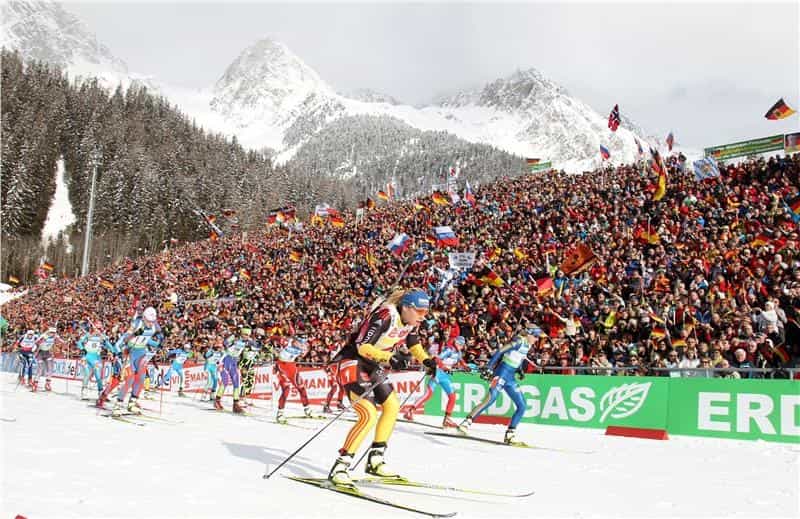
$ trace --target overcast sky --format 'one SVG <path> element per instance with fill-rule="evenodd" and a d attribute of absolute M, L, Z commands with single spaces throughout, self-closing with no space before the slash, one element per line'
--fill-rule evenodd
<path fill-rule="evenodd" d="M 106 46 L 135 72 L 152 75 L 164 82 L 190 87 L 210 87 L 244 48 L 265 36 L 283 42 L 339 92 L 368 87 L 391 95 L 409 104 L 423 104 L 438 94 L 481 85 L 519 69 L 536 68 L 603 114 L 618 102 L 621 112 L 658 137 L 673 129 L 677 141 L 687 146 L 701 147 L 800 129 L 799 115 L 777 122 L 764 120 L 763 114 L 781 96 L 797 110 L 800 84 L 800 10 L 797 2 L 771 3 L 589 3 L 421 3 L 299 4 L 208 2 L 108 2 L 67 2 L 64 7 L 81 18 Z"/>

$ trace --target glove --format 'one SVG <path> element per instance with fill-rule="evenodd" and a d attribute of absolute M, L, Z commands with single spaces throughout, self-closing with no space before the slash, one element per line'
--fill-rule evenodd
<path fill-rule="evenodd" d="M 525 374 L 523 371 L 519 370 L 515 372 L 515 378 L 520 381 L 521 381 L 525 378 Z"/>
<path fill-rule="evenodd" d="M 428 358 L 421 362 L 426 369 L 426 372 L 429 376 L 434 377 L 436 376 L 437 368 L 437 364 L 434 358 Z"/>
<path fill-rule="evenodd" d="M 405 354 L 398 350 L 394 352 L 392 356 L 389 360 L 390 365 L 393 370 L 399 370 L 406 369 L 409 361 L 411 357 L 409 354 Z"/>
<path fill-rule="evenodd" d="M 494 376 L 493 371 L 487 367 L 483 367 L 479 369 L 480 378 L 487 381 L 491 381 Z"/>

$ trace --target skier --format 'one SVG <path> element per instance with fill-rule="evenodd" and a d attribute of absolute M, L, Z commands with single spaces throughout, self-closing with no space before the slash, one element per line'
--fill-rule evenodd
<path fill-rule="evenodd" d="M 424 408 L 424 404 L 430 399 L 436 386 L 439 385 L 448 396 L 448 400 L 445 415 L 443 421 L 443 427 L 450 427 L 454 428 L 458 425 L 450 418 L 456 402 L 456 395 L 452 387 L 452 382 L 450 374 L 454 367 L 458 365 L 462 367 L 468 368 L 462 357 L 462 351 L 466 344 L 466 340 L 461 336 L 457 336 L 452 347 L 446 347 L 435 358 L 438 367 L 435 377 L 430 377 L 424 393 L 416 402 L 405 411 L 404 416 L 407 420 L 413 420 L 413 416 L 414 412 L 422 412 Z"/>
<path fill-rule="evenodd" d="M 182 347 L 167 351 L 167 357 L 174 356 L 170 367 L 167 372 L 162 378 L 161 383 L 159 387 L 166 385 L 171 385 L 170 380 L 173 372 L 179 376 L 179 387 L 178 396 L 185 396 L 183 391 L 184 379 L 183 365 L 186 361 L 191 353 L 191 343 L 187 343 Z"/>
<path fill-rule="evenodd" d="M 119 352 L 102 331 L 102 327 L 98 324 L 89 322 L 90 329 L 77 343 L 78 349 L 84 352 L 83 360 L 84 364 L 84 371 L 80 396 L 81 400 L 88 399 L 87 395 L 89 379 L 94 375 L 97 385 L 98 395 L 101 395 L 103 391 L 103 379 L 101 373 L 101 353 L 103 349 L 116 353 Z"/>
<path fill-rule="evenodd" d="M 123 371 L 123 364 L 120 353 L 109 352 L 111 368 L 111 375 L 110 380 L 98 397 L 95 405 L 99 408 L 103 408 L 105 402 L 113 390 L 120 384 L 121 380 L 130 374 L 130 369 Z"/>
<path fill-rule="evenodd" d="M 164 338 L 161 328 L 157 321 L 157 313 L 153 307 L 147 307 L 143 312 L 141 317 L 135 316 L 128 330 L 120 336 L 116 344 L 117 348 L 123 347 L 128 351 L 131 370 L 131 375 L 125 378 L 120 388 L 112 414 L 114 416 L 122 416 L 122 407 L 130 387 L 131 395 L 127 408 L 129 413 L 141 414 L 141 408 L 136 404 L 143 386 L 148 364 L 155 354 L 155 349 L 159 348 Z"/>
<path fill-rule="evenodd" d="M 34 330 L 27 330 L 23 336 L 18 339 L 17 344 L 20 365 L 19 384 L 24 384 L 27 373 L 27 385 L 35 392 L 34 379 L 35 356 L 37 345 L 38 337 Z"/>
<path fill-rule="evenodd" d="M 235 335 L 230 335 L 225 341 L 225 353 L 222 362 L 222 368 L 221 377 L 222 381 L 217 390 L 214 403 L 214 407 L 219 410 L 223 409 L 221 399 L 227 385 L 233 385 L 233 404 L 232 411 L 235 413 L 244 413 L 245 409 L 239 404 L 240 394 L 240 373 L 238 367 L 238 360 L 242 352 L 246 349 L 250 342 L 250 338 L 251 330 L 248 328 L 241 328 L 241 338 L 236 338 Z"/>
<path fill-rule="evenodd" d="M 63 344 L 67 343 L 58 335 L 55 327 L 51 327 L 37 340 L 37 358 L 39 369 L 32 390 L 35 391 L 38 386 L 38 380 L 41 376 L 45 376 L 45 391 L 50 391 L 52 390 L 50 377 L 52 373 L 54 365 L 52 350 L 53 346 L 58 343 Z"/>
<path fill-rule="evenodd" d="M 521 380 L 525 377 L 521 366 L 523 361 L 527 361 L 527 357 L 530 346 L 531 335 L 526 336 L 518 335 L 507 345 L 499 349 L 495 352 L 486 366 L 481 369 L 481 378 L 490 381 L 490 390 L 488 394 L 480 404 L 474 408 L 458 427 L 459 432 L 466 434 L 476 416 L 484 412 L 497 398 L 501 390 L 504 390 L 514 403 L 516 408 L 505 434 L 504 442 L 513 445 L 523 444 L 515 439 L 515 428 L 521 420 L 526 409 L 525 401 L 516 383 L 515 376 Z"/>
<path fill-rule="evenodd" d="M 332 411 L 330 405 L 334 396 L 338 392 L 336 399 L 337 410 L 343 410 L 344 387 L 339 383 L 338 376 L 338 363 L 332 362 L 325 366 L 328 383 L 330 387 L 329 391 L 326 397 L 326 402 L 323 408 L 323 413 L 331 413 Z"/>
<path fill-rule="evenodd" d="M 280 350 L 277 361 L 274 366 L 274 373 L 278 375 L 278 380 L 281 390 L 281 395 L 278 402 L 278 409 L 276 419 L 277 423 L 286 423 L 287 421 L 284 415 L 284 408 L 292 386 L 296 388 L 300 396 L 304 411 L 305 416 L 310 417 L 312 416 L 306 389 L 305 384 L 299 375 L 299 371 L 295 360 L 308 352 L 308 340 L 304 337 L 298 337 L 296 338 L 288 338 L 284 347 Z"/>
<path fill-rule="evenodd" d="M 239 361 L 239 367 L 242 379 L 242 383 L 240 395 L 240 399 L 245 406 L 249 405 L 247 398 L 253 390 L 255 383 L 255 364 L 261 350 L 260 345 L 254 340 L 249 343 L 247 348 L 243 352 Z"/>
<path fill-rule="evenodd" d="M 207 373 L 206 391 L 209 391 L 209 400 L 214 400 L 214 396 L 218 388 L 219 377 L 218 372 L 218 366 L 222 358 L 223 354 L 219 349 L 219 344 L 208 348 L 204 355 L 205 360 L 204 369 Z"/>
<path fill-rule="evenodd" d="M 385 450 L 395 424 L 399 406 L 398 397 L 380 364 L 397 365 L 399 354 L 394 349 L 405 342 L 411 354 L 427 368 L 429 375 L 436 376 L 436 362 L 428 356 L 419 341 L 416 329 L 427 313 L 430 305 L 430 299 L 424 291 L 418 289 L 396 290 L 384 302 L 373 308 L 336 357 L 339 362 L 339 381 L 344 386 L 358 416 L 358 420 L 349 432 L 336 460 L 327 477 L 334 485 L 349 487 L 354 486 L 348 471 L 356 451 L 370 430 L 375 426 L 375 436 L 368 455 L 366 472 L 378 476 L 395 476 L 384 461 Z M 382 413 L 378 420 L 377 404 L 382 406 Z"/>

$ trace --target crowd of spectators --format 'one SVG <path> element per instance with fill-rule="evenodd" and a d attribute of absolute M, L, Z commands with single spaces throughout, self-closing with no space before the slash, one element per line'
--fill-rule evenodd
<path fill-rule="evenodd" d="M 721 177 L 698 182 L 677 157 L 669 158 L 666 196 L 654 202 L 655 178 L 644 161 L 574 176 L 555 171 L 499 179 L 475 190 L 476 203 L 438 204 L 430 198 L 380 203 L 360 215 L 342 212 L 343 227 L 329 221 L 267 225 L 262 229 L 172 247 L 156 255 L 130 260 L 83 278 L 55 278 L 27 288 L 27 294 L 1 307 L 10 325 L 5 347 L 28 328 L 41 331 L 55 325 L 70 345 L 84 332 L 80 324 L 88 319 L 104 323 L 110 336 L 120 334 L 138 308 L 156 306 L 169 348 L 190 342 L 198 352 L 247 325 L 265 345 L 280 346 L 283 337 L 305 334 L 314 346 L 302 362 L 324 364 L 344 341 L 377 296 L 388 293 L 395 284 L 427 288 L 437 299 L 421 331 L 422 340 L 434 352 L 460 335 L 466 338 L 468 363 L 478 366 L 523 326 L 535 323 L 542 331 L 530 355 L 537 367 L 553 373 L 620 374 L 686 376 L 703 374 L 702 367 L 724 368 L 715 376 L 754 377 L 765 375 L 728 368 L 795 368 L 800 352 L 800 253 L 797 224 L 787 203 L 798 197 L 800 155 L 749 160 L 723 167 Z M 476 264 L 442 292 L 439 285 L 451 251 L 476 251 Z M 568 275 L 559 266 L 579 242 L 585 243 L 598 258 L 585 269 Z M 458 246 L 442 247 L 432 241 L 434 226 L 451 226 L 459 240 Z M 393 254 L 386 245 L 399 232 L 411 236 L 410 248 L 402 255 Z M 548 277 L 553 281 L 553 290 L 543 290 L 540 282 Z M 671 373 L 662 368 L 698 368 Z M 488 272 L 503 281 L 489 283 Z"/>

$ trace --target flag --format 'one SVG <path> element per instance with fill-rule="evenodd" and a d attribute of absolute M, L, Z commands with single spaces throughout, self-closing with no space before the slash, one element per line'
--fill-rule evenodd
<path fill-rule="evenodd" d="M 381 190 L 380 189 L 377 193 L 377 197 L 382 200 L 387 201 L 389 200 L 389 196 L 385 191 Z"/>
<path fill-rule="evenodd" d="M 528 256 L 526 253 L 519 248 L 515 248 L 513 252 L 515 256 L 518 261 L 522 261 L 526 259 Z"/>
<path fill-rule="evenodd" d="M 480 281 L 484 284 L 495 287 L 500 287 L 504 285 L 503 279 L 494 272 L 494 271 L 487 267 L 484 272 L 486 272 L 480 277 Z"/>
<path fill-rule="evenodd" d="M 592 263 L 598 259 L 591 249 L 585 244 L 581 242 L 571 249 L 565 256 L 560 268 L 565 274 L 570 275 L 574 273 L 578 273 L 588 268 Z"/>
<path fill-rule="evenodd" d="M 443 193 L 437 191 L 432 194 L 432 199 L 435 204 L 440 205 L 449 205 L 450 203 L 447 198 Z"/>
<path fill-rule="evenodd" d="M 408 235 L 404 233 L 397 233 L 391 241 L 387 244 L 387 248 L 395 255 L 402 255 L 410 244 L 410 240 Z"/>
<path fill-rule="evenodd" d="M 315 206 L 314 215 L 321 218 L 329 217 L 329 212 L 331 208 L 326 202 L 322 204 L 318 204 Z"/>
<path fill-rule="evenodd" d="M 210 214 L 206 216 L 206 220 L 209 224 L 213 224 L 215 223 L 217 218 L 216 215 L 212 214 Z"/>
<path fill-rule="evenodd" d="M 554 290 L 554 283 L 552 278 L 548 276 L 536 279 L 537 291 L 537 296 L 545 296 L 551 294 Z"/>
<path fill-rule="evenodd" d="M 290 253 L 289 255 L 289 259 L 294 262 L 300 262 L 303 257 L 303 251 L 297 249 L 293 249 Z"/>
<path fill-rule="evenodd" d="M 651 158 L 652 156 L 651 165 L 652 170 L 658 174 L 658 181 L 657 188 L 653 195 L 653 200 L 658 201 L 662 199 L 666 191 L 666 169 L 658 151 L 650 147 Z"/>
<path fill-rule="evenodd" d="M 396 192 L 395 183 L 393 179 L 391 182 L 387 183 L 386 192 L 387 195 L 390 200 L 394 200 Z"/>
<path fill-rule="evenodd" d="M 251 276 L 248 270 L 243 268 L 239 271 L 239 277 L 242 279 L 246 281 L 250 281 L 251 280 Z"/>
<path fill-rule="evenodd" d="M 425 207 L 419 200 L 415 200 L 414 205 L 415 210 L 418 211 L 425 209 Z"/>
<path fill-rule="evenodd" d="M 639 140 L 637 139 L 639 138 L 634 137 L 635 142 L 637 146 L 638 153 L 640 156 L 643 155 L 643 149 Z"/>
<path fill-rule="evenodd" d="M 600 148 L 600 153 L 603 160 L 608 160 L 610 157 L 610 153 L 608 149 L 603 145 L 601 143 Z"/>
<path fill-rule="evenodd" d="M 376 206 L 375 201 L 370 198 L 369 197 L 366 201 L 366 208 L 372 210 L 370 209 L 374 209 Z"/>
<path fill-rule="evenodd" d="M 526 164 L 529 166 L 533 166 L 539 163 L 541 159 L 537 158 L 526 158 Z"/>
<path fill-rule="evenodd" d="M 615 310 L 612 310 L 603 322 L 603 324 L 605 328 L 609 329 L 614 327 L 617 321 L 617 314 Z"/>
<path fill-rule="evenodd" d="M 457 246 L 459 243 L 458 237 L 455 234 L 450 226 L 438 226 L 434 228 L 434 233 L 438 244 L 442 246 Z"/>
<path fill-rule="evenodd" d="M 714 158 L 710 157 L 707 157 L 693 162 L 693 165 L 696 181 L 701 181 L 710 178 L 715 178 L 720 176 L 720 172 L 717 164 Z"/>
<path fill-rule="evenodd" d="M 686 347 L 687 344 L 685 340 L 681 338 L 677 338 L 671 341 L 672 348 Z"/>
<path fill-rule="evenodd" d="M 668 151 L 672 151 L 673 146 L 674 142 L 674 136 L 672 132 L 673 131 L 670 131 L 666 138 L 666 142 L 668 146 Z"/>
<path fill-rule="evenodd" d="M 41 266 L 41 268 L 48 272 L 52 272 L 54 269 L 54 265 L 47 262 L 44 262 Z"/>
<path fill-rule="evenodd" d="M 218 241 L 219 237 L 219 236 L 216 232 L 212 230 L 210 233 L 209 239 L 213 242 L 214 242 Z"/>
<path fill-rule="evenodd" d="M 109 290 L 115 289 L 115 285 L 111 282 L 107 280 L 101 279 L 99 283 L 100 285 L 101 286 Z"/>
<path fill-rule="evenodd" d="M 787 202 L 787 206 L 794 215 L 796 215 L 800 216 L 800 195 L 793 200 L 788 203 Z"/>
<path fill-rule="evenodd" d="M 644 226 L 639 226 L 634 232 L 634 237 L 643 243 L 654 244 L 658 244 L 660 241 L 660 237 L 658 233 L 654 231 L 648 231 Z"/>
<path fill-rule="evenodd" d="M 609 116 L 608 121 L 608 129 L 609 127 L 613 133 L 618 129 L 620 122 L 620 116 L 618 106 L 616 103 Z"/>
<path fill-rule="evenodd" d="M 374 268 L 377 262 L 376 258 L 375 257 L 372 253 L 367 250 L 365 253 L 365 259 L 367 263 L 370 268 Z"/>
<path fill-rule="evenodd" d="M 434 246 L 436 245 L 436 241 L 435 237 L 429 235 L 425 237 L 424 241 L 430 245 Z"/>
<path fill-rule="evenodd" d="M 205 281 L 202 281 L 198 286 L 199 289 L 205 293 L 207 293 L 211 290 L 211 286 L 209 282 Z"/>
<path fill-rule="evenodd" d="M 498 257 L 499 257 L 502 252 L 502 249 L 498 247 L 489 247 L 491 248 L 487 249 L 485 253 L 487 258 L 489 261 L 493 261 Z"/>
<path fill-rule="evenodd" d="M 764 234 L 758 234 L 750 243 L 750 247 L 757 247 L 766 245 L 770 243 L 771 241 L 770 237 Z"/>
<path fill-rule="evenodd" d="M 792 109 L 784 102 L 783 98 L 781 98 L 771 107 L 765 115 L 765 118 L 769 120 L 777 120 L 786 118 L 790 116 L 796 112 Z"/>
<path fill-rule="evenodd" d="M 193 265 L 196 269 L 201 270 L 205 269 L 206 265 L 202 259 L 197 258 L 193 261 Z"/>
<path fill-rule="evenodd" d="M 651 331 L 651 335 L 650 333 L 651 338 L 664 338 L 666 335 L 666 329 L 662 326 L 654 326 Z"/>
<path fill-rule="evenodd" d="M 20 279 L 15 276 L 11 275 L 8 278 L 8 283 L 14 285 L 16 285 L 20 283 Z"/>
<path fill-rule="evenodd" d="M 789 363 L 790 356 L 784 344 L 779 345 L 774 347 L 773 350 L 774 355 L 778 357 L 783 364 Z"/>
<path fill-rule="evenodd" d="M 468 181 L 466 181 L 466 186 L 464 194 L 464 199 L 470 206 L 474 207 L 476 204 L 476 200 L 472 191 L 470 185 Z"/>
<path fill-rule="evenodd" d="M 335 227 L 340 228 L 344 227 L 344 221 L 341 217 L 337 216 L 335 216 L 330 218 L 330 223 Z"/>

